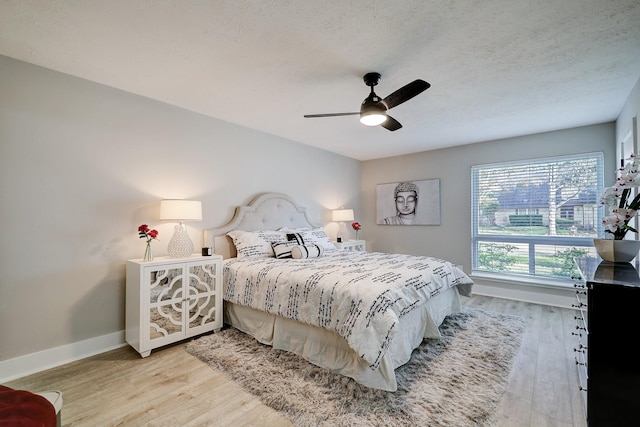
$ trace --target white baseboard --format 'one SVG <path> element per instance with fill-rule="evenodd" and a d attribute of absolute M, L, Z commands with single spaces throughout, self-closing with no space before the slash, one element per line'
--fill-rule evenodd
<path fill-rule="evenodd" d="M 108 351 L 125 346 L 125 332 L 121 331 L 113 333 L 33 353 L 0 362 L 0 383 L 6 382 L 85 358 Z"/>

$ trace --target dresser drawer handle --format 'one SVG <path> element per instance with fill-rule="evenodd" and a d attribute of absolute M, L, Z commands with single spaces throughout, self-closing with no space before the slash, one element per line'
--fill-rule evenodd
<path fill-rule="evenodd" d="M 588 347 L 584 345 L 581 344 L 577 347 L 579 348 L 573 348 L 574 352 L 585 353 L 588 349 Z"/>

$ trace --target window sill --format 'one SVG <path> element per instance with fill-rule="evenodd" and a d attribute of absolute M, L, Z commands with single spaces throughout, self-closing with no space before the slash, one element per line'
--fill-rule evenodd
<path fill-rule="evenodd" d="M 476 278 L 489 282 L 499 282 L 503 284 L 508 284 L 532 286 L 559 289 L 574 289 L 575 280 L 565 279 L 554 279 L 538 277 L 528 277 L 512 275 L 491 273 L 476 271 L 471 273 L 470 277 L 472 280 Z"/>

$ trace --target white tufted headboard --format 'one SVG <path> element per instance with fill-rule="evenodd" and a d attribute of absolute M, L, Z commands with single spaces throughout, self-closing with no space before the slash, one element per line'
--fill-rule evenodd
<path fill-rule="evenodd" d="M 306 208 L 297 206 L 293 200 L 285 194 L 277 193 L 264 193 L 253 199 L 248 206 L 237 207 L 233 218 L 229 223 L 219 228 L 204 230 L 204 245 L 213 246 L 213 253 L 222 255 L 225 259 L 236 256 L 235 248 L 231 239 L 226 235 L 229 231 L 236 230 L 254 231 L 261 230 L 277 230 L 283 227 L 296 228 L 306 227 L 317 228 L 307 219 Z"/>

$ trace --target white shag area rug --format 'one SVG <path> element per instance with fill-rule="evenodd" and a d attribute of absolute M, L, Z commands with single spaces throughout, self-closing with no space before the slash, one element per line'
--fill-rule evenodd
<path fill-rule="evenodd" d="M 311 364 L 299 356 L 263 345 L 251 337 L 232 328 L 194 340 L 187 345 L 186 350 L 228 377 L 269 406 L 283 413 L 297 426 L 490 426 L 494 420 L 500 400 L 506 389 L 510 372 L 519 348 L 526 321 L 518 317 L 467 308 L 466 312 L 450 316 L 441 325 L 442 339 L 427 339 L 414 351 L 410 361 L 396 370 L 398 389 L 395 393 L 365 387 L 348 378 Z"/>

